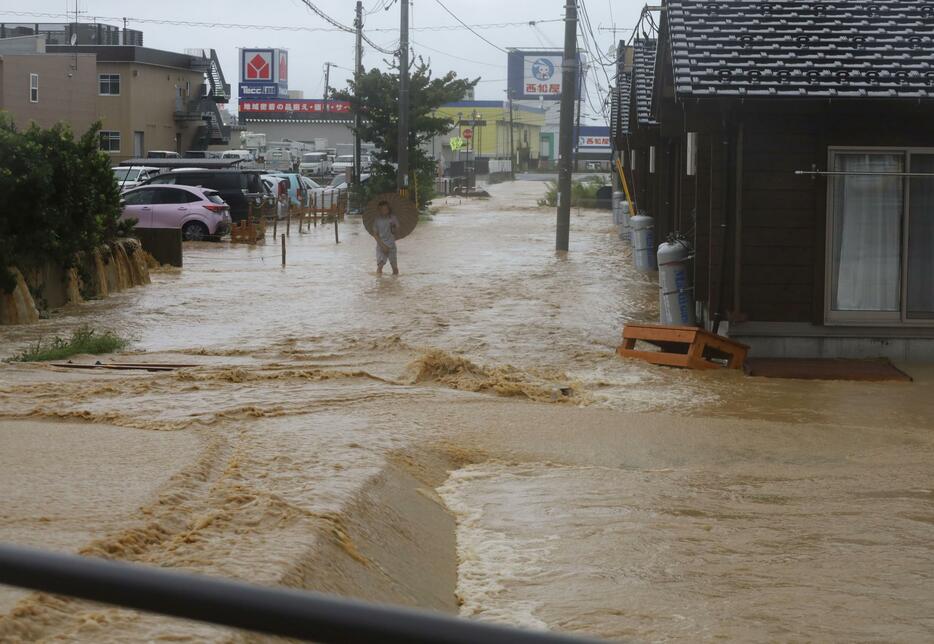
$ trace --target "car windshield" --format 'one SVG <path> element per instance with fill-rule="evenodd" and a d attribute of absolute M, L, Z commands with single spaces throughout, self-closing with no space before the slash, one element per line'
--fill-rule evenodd
<path fill-rule="evenodd" d="M 302 162 L 316 162 L 324 160 L 326 155 L 319 153 L 312 153 L 308 154 L 304 154 L 302 158 Z"/>
<path fill-rule="evenodd" d="M 118 182 L 129 181 L 135 181 L 139 174 L 140 170 L 133 168 L 120 167 L 112 169 L 115 177 Z"/>
<path fill-rule="evenodd" d="M 332 180 L 330 184 L 331 187 L 337 187 L 341 185 L 346 184 L 346 179 L 343 174 L 340 174 L 335 176 Z"/>
<path fill-rule="evenodd" d="M 317 189 L 321 188 L 320 184 L 309 178 L 303 176 L 302 180 L 304 184 L 307 188 L 313 189 Z"/>
<path fill-rule="evenodd" d="M 337 157 L 337 162 L 340 163 L 353 163 L 354 158 L 353 155 L 342 155 Z"/>

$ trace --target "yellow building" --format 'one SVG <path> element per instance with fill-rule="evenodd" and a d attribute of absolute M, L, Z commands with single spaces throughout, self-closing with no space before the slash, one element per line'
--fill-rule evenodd
<path fill-rule="evenodd" d="M 537 164 L 540 154 L 541 130 L 545 123 L 545 110 L 513 103 L 511 116 L 508 102 L 475 100 L 449 103 L 436 110 L 436 115 L 448 117 L 455 123 L 450 133 L 433 140 L 431 153 L 438 159 L 444 160 L 445 166 L 465 159 L 466 148 L 456 153 L 450 150 L 450 140 L 454 137 L 466 138 L 465 134 L 470 130 L 470 158 L 511 159 L 510 120 L 512 124 L 512 144 L 520 167 Z"/>

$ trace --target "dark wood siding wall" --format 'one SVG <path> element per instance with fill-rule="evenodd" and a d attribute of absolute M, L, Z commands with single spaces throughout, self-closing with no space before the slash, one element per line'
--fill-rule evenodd
<path fill-rule="evenodd" d="M 738 283 L 738 299 L 734 300 L 733 318 L 775 321 L 812 321 L 816 274 L 813 267 L 822 254 L 816 246 L 815 228 L 823 224 L 816 179 L 795 175 L 795 170 L 808 170 L 814 164 L 823 169 L 819 144 L 821 122 L 811 114 L 745 113 L 743 117 L 741 188 L 738 235 L 740 257 Z"/>

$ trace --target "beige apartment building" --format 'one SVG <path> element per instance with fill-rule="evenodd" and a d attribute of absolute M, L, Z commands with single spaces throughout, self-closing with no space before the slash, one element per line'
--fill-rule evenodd
<path fill-rule="evenodd" d="M 17 127 L 25 129 L 32 121 L 44 128 L 63 120 L 67 121 L 78 134 L 85 132 L 98 117 L 95 83 L 97 77 L 96 58 L 93 54 L 50 54 L 45 51 L 44 39 L 31 37 L 0 39 L 0 109 L 9 113 Z"/>
<path fill-rule="evenodd" d="M 45 127 L 60 121 L 68 122 L 79 133 L 99 118 L 103 124 L 99 143 L 116 164 L 127 159 L 143 157 L 151 150 L 164 150 L 178 152 L 228 144 L 229 131 L 222 123 L 218 105 L 229 100 L 230 87 L 225 83 L 214 52 L 209 50 L 192 55 L 127 45 L 46 45 L 43 35 L 33 37 L 0 39 L 0 110 L 8 110 L 22 127 L 33 121 Z"/>
<path fill-rule="evenodd" d="M 55 53 L 90 53 L 96 56 L 96 110 L 102 121 L 101 144 L 117 163 L 124 160 L 142 157 L 150 150 L 166 150 L 180 153 L 192 149 L 203 149 L 210 145 L 226 144 L 217 104 L 229 97 L 229 88 L 215 87 L 209 80 L 212 62 L 211 58 L 134 46 L 49 46 L 48 51 Z"/>

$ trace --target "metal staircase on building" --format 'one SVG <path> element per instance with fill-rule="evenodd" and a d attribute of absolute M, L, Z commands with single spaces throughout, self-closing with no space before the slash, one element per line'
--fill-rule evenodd
<path fill-rule="evenodd" d="M 191 69 L 205 73 L 208 82 L 200 87 L 200 96 L 189 101 L 188 106 L 177 106 L 176 118 L 180 120 L 200 120 L 205 123 L 199 127 L 195 145 L 206 147 L 210 145 L 228 145 L 230 138 L 230 127 L 224 123 L 218 105 L 228 103 L 231 97 L 231 86 L 226 81 L 215 49 L 189 49 L 185 52 L 194 57 Z"/>

